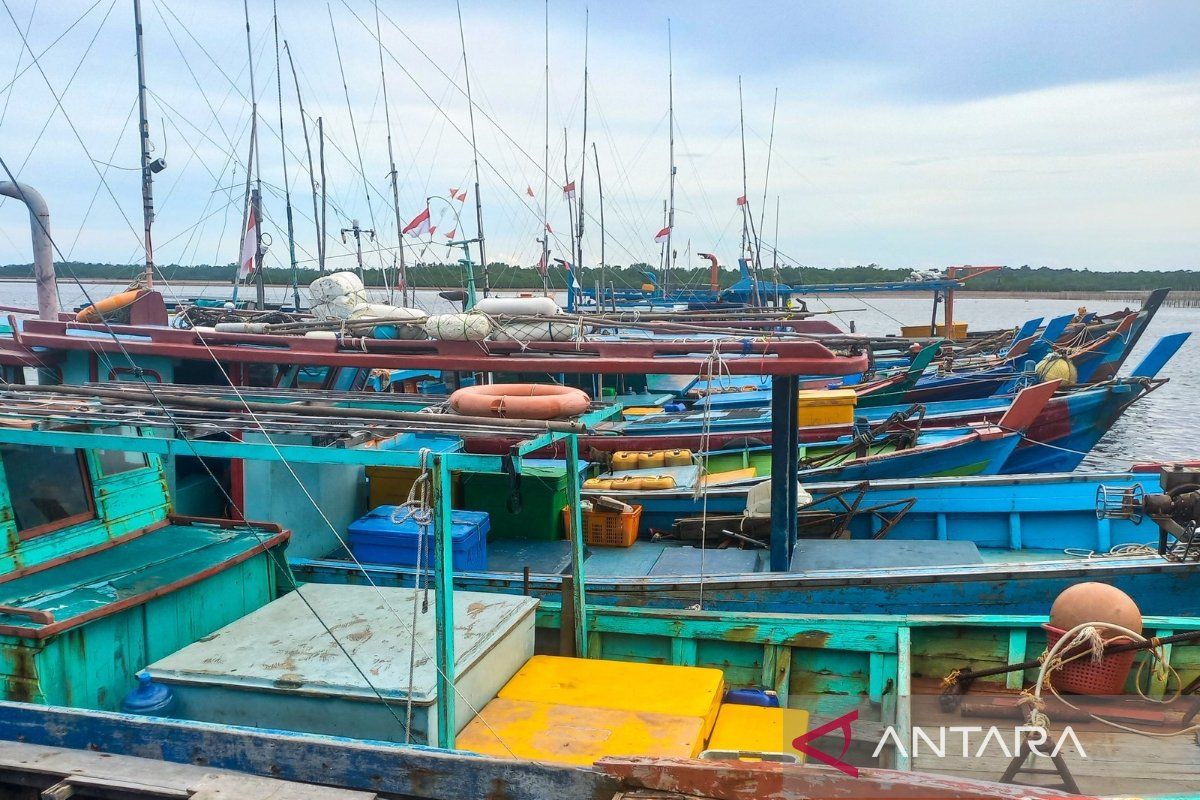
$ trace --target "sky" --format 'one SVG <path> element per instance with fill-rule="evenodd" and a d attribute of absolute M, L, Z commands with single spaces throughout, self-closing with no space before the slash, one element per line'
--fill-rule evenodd
<path fill-rule="evenodd" d="M 657 263 L 669 177 L 668 73 L 673 74 L 676 172 L 674 245 L 679 265 L 699 265 L 698 252 L 714 252 L 731 265 L 740 252 L 744 192 L 759 233 L 788 263 L 830 267 L 872 263 L 921 269 L 967 263 L 1124 270 L 1200 268 L 1200 4 L 1193 2 L 753 2 L 614 0 L 592 4 L 559 0 L 462 0 L 462 43 L 455 3 L 380 1 L 379 39 L 372 0 L 285 0 L 278 5 L 279 36 L 293 56 L 314 160 L 318 161 L 317 116 L 324 126 L 328 267 L 352 268 L 355 248 L 339 234 L 356 220 L 377 235 L 364 243 L 366 265 L 392 264 L 397 241 L 380 64 L 381 39 L 402 225 L 429 205 L 438 231 L 405 244 L 409 261 L 450 261 L 445 233 L 476 235 L 469 75 L 488 260 L 534 264 L 545 213 L 555 257 L 565 257 L 570 245 L 563 185 L 569 177 L 584 187 L 584 263 L 602 259 L 596 161 L 604 193 L 604 258 L 609 264 Z M 132 0 L 0 0 L 0 155 L 13 173 L 47 197 L 56 243 L 64 259 L 135 264 L 143 259 Z M 237 259 L 253 115 L 242 3 L 234 0 L 142 0 L 151 140 L 168 167 L 155 177 L 155 253 L 158 263 L 230 263 Z M 311 267 L 316 255 L 313 190 L 296 90 L 285 51 L 277 73 L 271 3 L 257 0 L 250 15 L 268 265 L 289 264 L 284 187 L 291 189 L 297 261 Z M 0 202 L 0 264 L 30 261 L 28 220 L 16 201 Z M 744 106 L 745 191 L 739 118 L 739 78 Z M 588 71 L 586 153 L 583 117 L 585 48 Z M 546 83 L 546 10 L 549 14 L 549 92 Z M 449 201 L 450 188 L 468 192 L 465 203 Z"/>

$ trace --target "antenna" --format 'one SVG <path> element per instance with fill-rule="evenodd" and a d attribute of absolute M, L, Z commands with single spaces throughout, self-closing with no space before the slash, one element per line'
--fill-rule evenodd
<path fill-rule="evenodd" d="M 287 167 L 287 154 L 284 125 L 282 99 L 282 75 L 280 67 L 277 4 L 274 0 L 272 3 L 277 85 L 277 93 L 279 117 L 279 131 L 285 196 L 287 231 L 290 261 L 292 273 L 294 308 L 299 313 L 301 303 L 298 282 L 298 270 L 295 247 L 293 212 L 290 197 L 290 186 Z"/>
<path fill-rule="evenodd" d="M 383 54 L 384 48 L 381 35 L 378 0 L 374 4 L 376 29 L 376 37 L 378 45 L 383 102 L 385 116 L 389 169 L 393 198 L 393 204 L 395 215 L 397 242 L 397 249 L 399 262 L 397 278 L 401 286 L 401 304 L 407 306 L 408 286 L 402 230 L 403 226 L 399 207 L 397 173 L 394 157 L 392 132 Z"/>
<path fill-rule="evenodd" d="M 668 109 L 669 123 L 669 195 L 668 203 L 666 247 L 665 254 L 665 267 L 663 281 L 663 293 L 665 298 L 669 282 L 669 276 L 673 267 L 672 250 L 672 241 L 675 213 L 675 190 L 676 168 L 674 154 L 674 133 L 675 123 L 673 105 L 673 57 L 670 18 L 668 21 L 668 95 L 669 105 Z"/>
<path fill-rule="evenodd" d="M 316 229 L 318 270 L 324 272 L 324 244 L 321 226 L 319 205 L 317 176 L 314 170 L 312 151 L 307 125 L 307 119 L 304 109 L 297 74 L 287 41 L 284 40 L 284 50 L 287 56 L 294 81 L 305 143 L 308 169 L 310 180 L 314 213 L 313 222 Z"/>
<path fill-rule="evenodd" d="M 743 198 L 747 199 L 743 206 L 743 251 L 744 255 L 750 242 L 754 242 L 754 250 L 750 252 L 751 274 L 753 303 L 757 306 L 761 306 L 757 268 L 757 236 L 753 233 L 754 227 L 754 218 L 748 202 L 747 169 L 745 140 L 744 109 L 742 90 L 742 80 L 739 74 L 738 81 L 739 110 L 741 137 L 741 150 L 743 181 Z M 749 232 L 747 228 L 747 220 L 749 225 Z"/>
<path fill-rule="evenodd" d="M 143 204 L 145 264 L 145 281 L 147 288 L 153 285 L 154 262 L 152 236 L 152 226 L 155 216 L 153 194 L 153 174 L 165 170 L 165 159 L 159 158 L 152 161 L 150 157 L 151 147 L 148 123 L 141 6 L 140 0 L 134 0 L 136 55 L 138 82 L 139 130 Z"/>
<path fill-rule="evenodd" d="M 474 118 L 474 105 L 471 92 L 470 73 L 462 17 L 460 0 L 456 0 L 456 4 L 461 45 L 463 57 L 466 95 L 468 102 L 470 133 L 473 158 L 475 198 L 477 225 L 477 234 L 484 281 L 484 296 L 488 297 L 490 290 L 490 280 L 488 266 L 485 251 L 485 244 L 480 193 L 479 163 Z"/>
<path fill-rule="evenodd" d="M 586 169 L 588 102 L 588 39 L 590 16 L 589 10 L 585 6 L 585 24 L 583 80 L 582 127 L 581 158 L 581 168 L 578 187 L 578 198 L 575 264 L 580 271 L 583 267 L 583 240 L 585 215 L 584 208 L 584 192 Z"/>
<path fill-rule="evenodd" d="M 549 257 L 549 225 L 548 220 L 549 174 L 550 90 L 549 31 L 549 0 L 545 0 L 545 98 L 543 179 L 542 212 L 543 219 L 542 242 L 543 246 L 541 263 L 543 267 L 542 276 L 544 292 L 549 292 L 549 279 L 548 275 Z"/>

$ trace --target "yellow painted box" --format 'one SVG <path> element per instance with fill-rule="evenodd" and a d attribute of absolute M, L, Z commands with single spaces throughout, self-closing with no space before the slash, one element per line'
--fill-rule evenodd
<path fill-rule="evenodd" d="M 804 760 L 804 754 L 792 747 L 791 742 L 808 730 L 809 715 L 803 710 L 732 704 L 721 704 L 713 731 L 706 750 L 741 751 L 751 753 L 789 753 Z"/>
<path fill-rule="evenodd" d="M 499 692 L 499 698 L 590 708 L 605 708 L 614 710 L 699 718 L 703 720 L 703 738 L 707 737 L 715 721 L 724 689 L 724 676 L 719 669 L 536 655 L 527 662 Z"/>
<path fill-rule="evenodd" d="M 909 338 L 937 337 L 948 338 L 954 341 L 962 341 L 967 338 L 968 328 L 968 322 L 954 322 L 950 329 L 950 333 L 947 337 L 947 330 L 945 324 L 938 324 L 931 329 L 930 325 L 901 326 L 901 336 Z"/>
<path fill-rule="evenodd" d="M 417 468 L 377 466 L 366 466 L 365 471 L 368 481 L 369 508 L 376 508 L 382 505 L 400 505 L 406 503 L 410 491 L 420 472 Z M 462 494 L 460 473 L 454 471 L 451 476 L 452 492 L 452 503 L 455 508 L 459 508 Z"/>
<path fill-rule="evenodd" d="M 456 738 L 456 749 L 497 757 L 586 766 L 608 756 L 642 756 L 668 758 L 694 758 L 703 750 L 705 737 L 704 720 L 699 717 L 591 707 L 585 707 L 498 698 L 488 703 Z"/>
<path fill-rule="evenodd" d="M 802 427 L 809 426 L 836 425 L 850 425 L 853 421 L 857 397 L 856 393 L 849 389 L 838 389 L 834 390 L 800 390 L 799 396 L 797 424 Z"/>

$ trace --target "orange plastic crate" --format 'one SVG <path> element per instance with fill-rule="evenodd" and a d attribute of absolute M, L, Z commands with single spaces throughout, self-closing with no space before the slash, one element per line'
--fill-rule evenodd
<path fill-rule="evenodd" d="M 642 510 L 641 505 L 633 505 L 631 512 L 584 511 L 582 515 L 583 538 L 585 543 L 592 546 L 631 547 L 637 538 Z M 569 530 L 569 509 L 563 508 L 564 526 Z"/>

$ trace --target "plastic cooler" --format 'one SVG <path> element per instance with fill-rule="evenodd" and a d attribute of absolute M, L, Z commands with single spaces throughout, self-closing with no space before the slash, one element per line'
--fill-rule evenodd
<path fill-rule="evenodd" d="M 403 566 L 416 566 L 422 535 L 425 549 L 424 565 L 431 568 L 434 563 L 434 532 L 432 522 L 422 526 L 401 507 L 384 504 L 348 526 L 350 550 L 359 562 Z M 487 550 L 486 543 L 490 524 L 487 512 L 453 510 L 451 518 L 453 565 L 456 570 L 483 570 L 487 568 Z M 393 523 L 393 514 L 397 509 L 401 509 L 397 517 L 401 521 Z"/>
<path fill-rule="evenodd" d="M 797 424 L 803 427 L 829 425 L 848 425 L 852 423 L 857 399 L 857 394 L 852 389 L 837 389 L 835 390 L 801 390 L 798 394 Z"/>
<path fill-rule="evenodd" d="M 1098 662 L 1093 662 L 1090 653 L 1085 653 L 1082 657 L 1066 663 L 1051 674 L 1050 679 L 1056 689 L 1070 693 L 1101 696 L 1122 694 L 1136 655 L 1136 650 L 1103 656 Z M 1048 624 L 1042 624 L 1047 636 L 1047 649 L 1054 647 L 1067 632 Z M 1127 637 L 1116 637 L 1108 641 L 1112 643 L 1126 643 L 1130 641 Z"/>

